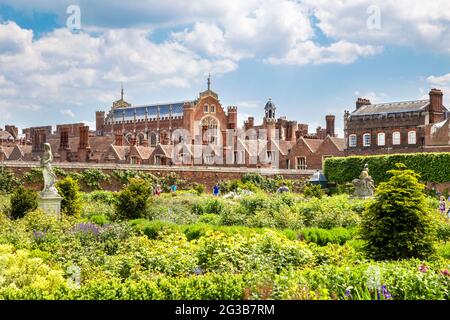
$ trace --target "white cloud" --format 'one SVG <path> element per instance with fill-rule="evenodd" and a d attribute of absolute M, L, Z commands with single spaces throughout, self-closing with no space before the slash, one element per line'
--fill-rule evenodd
<path fill-rule="evenodd" d="M 367 46 L 363 46 L 345 41 L 341 41 L 334 43 L 327 47 L 322 47 L 317 45 L 311 41 L 307 41 L 298 44 L 293 48 L 287 52 L 285 56 L 278 58 L 272 57 L 265 60 L 267 62 L 273 64 L 288 64 L 295 65 L 316 64 L 333 63 L 348 64 L 353 62 L 358 58 L 362 56 L 368 56 L 376 54 L 382 51 L 382 47 Z"/>
<path fill-rule="evenodd" d="M 372 103 L 380 103 L 387 102 L 389 98 L 389 96 L 385 93 L 382 92 L 378 93 L 372 91 L 363 93 L 360 93 L 360 91 L 355 91 L 354 94 L 357 97 L 369 99 L 371 102 Z"/>
<path fill-rule="evenodd" d="M 239 108 L 249 108 L 253 109 L 257 108 L 261 108 L 261 111 L 264 106 L 264 104 L 260 101 L 254 100 L 251 100 L 247 101 L 240 101 L 234 104 Z"/>
<path fill-rule="evenodd" d="M 342 1 L 312 0 L 304 0 L 305 5 L 311 8 L 313 14 L 319 21 L 317 25 L 326 36 L 334 39 L 345 40 L 362 44 L 406 46 L 413 47 L 419 50 L 450 53 L 450 2 L 446 0 L 425 1 L 421 0 L 364 0 Z M 368 28 L 367 21 L 373 17 L 373 10 L 368 13 L 367 9 L 372 6 L 380 10 L 380 28 Z"/>
<path fill-rule="evenodd" d="M 32 31 L 21 28 L 14 22 L 0 24 L 0 107 L 0 111 L 7 109 L 18 119 L 25 119 L 20 109 L 33 110 L 33 106 L 45 106 L 46 110 L 59 110 L 60 105 L 81 108 L 103 105 L 107 101 L 111 102 L 117 96 L 105 93 L 118 91 L 119 84 L 122 80 L 128 87 L 143 86 L 148 89 L 162 87 L 187 88 L 199 81 L 209 72 L 217 75 L 233 71 L 238 67 L 231 59 L 206 59 L 180 44 L 172 41 L 157 44 L 149 40 L 147 31 L 138 29 L 125 29 L 109 30 L 96 36 L 85 33 L 74 34 L 65 29 L 58 29 L 35 39 Z M 21 107 L 12 110 L 13 105 Z M 54 111 L 50 116 L 56 116 Z M 67 111 L 65 115 L 72 116 Z"/>
<path fill-rule="evenodd" d="M 367 55 L 367 51 L 378 53 L 374 48 L 346 42 L 337 41 L 329 47 L 323 47 L 313 42 L 315 36 L 314 27 L 310 19 L 311 5 L 307 6 L 300 2 L 288 0 L 233 0 L 218 2 L 204 0 L 192 1 L 172 0 L 165 1 L 147 0 L 136 2 L 102 1 L 91 2 L 80 0 L 82 26 L 86 30 L 108 33 L 107 27 L 112 27 L 114 31 L 123 28 L 143 29 L 158 33 L 158 28 L 169 28 L 177 26 L 186 26 L 183 31 L 171 32 L 169 36 L 173 46 L 178 44 L 186 50 L 190 50 L 203 57 L 236 61 L 246 58 L 255 58 L 278 64 L 286 62 L 291 64 L 320 63 L 336 62 L 341 63 L 351 63 L 359 57 Z M 60 1 L 57 5 L 47 1 L 41 1 L 34 7 L 58 13 L 62 23 L 67 17 L 63 6 L 71 4 L 70 1 Z M 20 0 L 12 2 L 7 0 L 8 5 L 23 8 L 26 3 Z M 297 57 L 291 58 L 299 51 L 309 55 L 301 58 Z M 110 37 L 110 41 L 116 41 L 120 38 Z M 109 77 L 115 76 L 112 72 Z"/>
<path fill-rule="evenodd" d="M 443 100 L 448 109 L 450 107 L 449 102 L 450 104 L 450 73 L 446 74 L 440 76 L 436 76 L 432 75 L 428 77 L 427 77 L 426 81 L 431 85 L 442 90 L 444 94 Z M 428 92 L 427 91 L 426 97 L 428 98 L 429 97 Z"/>
<path fill-rule="evenodd" d="M 427 78 L 427 82 L 433 85 L 442 86 L 446 86 L 450 84 L 450 73 L 440 76 L 430 76 Z"/>
<path fill-rule="evenodd" d="M 67 116 L 71 118 L 74 118 L 75 116 L 75 115 L 72 110 L 68 109 L 63 109 L 59 111 L 61 112 L 60 113 L 65 116 Z"/>

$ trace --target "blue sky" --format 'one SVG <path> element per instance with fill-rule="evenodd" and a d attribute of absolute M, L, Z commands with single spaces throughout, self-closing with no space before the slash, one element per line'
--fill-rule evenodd
<path fill-rule="evenodd" d="M 92 126 L 95 110 L 107 110 L 120 93 L 120 82 L 124 83 L 126 100 L 135 105 L 193 99 L 206 87 L 206 75 L 212 73 L 212 89 L 218 93 L 223 106 L 238 105 L 241 122 L 249 115 L 261 120 L 265 103 L 270 96 L 278 108 L 278 114 L 310 125 L 310 132 L 318 125 L 324 125 L 324 116 L 329 113 L 336 114 L 338 133 L 342 134 L 344 109 L 353 110 L 356 97 L 366 97 L 376 102 L 424 99 L 433 86 L 444 90 L 444 103 L 450 105 L 450 4 L 444 0 L 427 4 L 420 0 L 380 1 L 350 0 L 345 2 L 272 0 L 227 1 L 215 3 L 204 0 L 191 1 L 171 0 L 163 2 L 150 0 L 138 1 L 50 1 L 0 0 L 0 125 L 15 124 L 20 127 L 84 121 Z M 79 5 L 81 28 L 73 31 L 67 28 L 67 7 L 72 4 Z"/>

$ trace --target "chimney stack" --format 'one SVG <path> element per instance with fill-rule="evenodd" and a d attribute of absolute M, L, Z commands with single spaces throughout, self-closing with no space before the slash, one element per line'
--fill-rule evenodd
<path fill-rule="evenodd" d="M 356 108 L 357 110 L 361 107 L 365 105 L 370 105 L 371 103 L 369 99 L 359 98 L 358 98 L 356 102 Z"/>
<path fill-rule="evenodd" d="M 333 137 L 335 136 L 335 116 L 330 114 L 328 115 L 326 115 L 326 135 Z"/>
<path fill-rule="evenodd" d="M 79 138 L 78 157 L 78 161 L 81 162 L 88 162 L 89 153 L 90 149 L 89 144 L 89 126 L 80 126 L 79 129 L 80 136 Z"/>
<path fill-rule="evenodd" d="M 439 122 L 445 119 L 443 103 L 443 92 L 439 89 L 433 88 L 429 93 L 430 101 L 430 105 L 429 109 L 430 113 L 430 123 L 434 123 Z"/>
<path fill-rule="evenodd" d="M 115 132 L 115 141 L 114 145 L 117 146 L 123 146 L 123 134 L 119 132 Z"/>

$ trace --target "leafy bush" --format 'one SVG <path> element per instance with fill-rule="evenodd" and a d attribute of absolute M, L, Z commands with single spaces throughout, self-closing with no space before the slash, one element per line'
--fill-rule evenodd
<path fill-rule="evenodd" d="M 321 199 L 323 195 L 324 197 L 325 192 L 322 189 L 320 185 L 316 184 L 311 184 L 309 183 L 304 187 L 303 192 L 304 196 L 308 198 L 315 197 Z"/>
<path fill-rule="evenodd" d="M 22 186 L 18 186 L 11 196 L 11 200 L 10 216 L 15 219 L 21 218 L 28 212 L 34 210 L 38 207 L 38 195 L 36 191 L 26 189 Z"/>
<path fill-rule="evenodd" d="M 307 201 L 304 201 L 297 203 L 297 209 L 302 216 L 306 227 L 314 227 L 326 229 L 331 229 L 337 227 L 353 227 L 359 224 L 360 220 L 359 214 L 363 209 L 367 201 L 355 199 L 350 199 L 348 195 L 337 195 L 339 196 L 325 197 L 321 199 L 316 198 L 312 198 Z"/>
<path fill-rule="evenodd" d="M 0 167 L 0 192 L 7 193 L 11 193 L 18 184 L 18 180 L 15 176 L 13 172 L 12 172 L 8 169 L 4 167 Z"/>
<path fill-rule="evenodd" d="M 93 215 L 89 217 L 89 220 L 94 223 L 102 226 L 108 223 L 109 221 L 108 217 L 104 215 Z"/>
<path fill-rule="evenodd" d="M 81 211 L 81 200 L 78 183 L 77 181 L 70 177 L 67 177 L 62 180 L 56 182 L 56 187 L 60 195 L 63 197 L 61 204 L 62 213 L 73 216 L 78 216 Z"/>
<path fill-rule="evenodd" d="M 116 214 L 119 219 L 133 219 L 143 217 L 145 216 L 147 211 L 148 205 L 148 200 L 152 193 L 152 189 L 151 185 L 148 181 L 141 179 L 137 179 L 133 178 L 127 186 L 118 193 L 115 205 L 116 210 Z"/>
<path fill-rule="evenodd" d="M 95 189 L 101 189 L 101 183 L 108 181 L 110 179 L 109 175 L 105 174 L 101 170 L 97 169 L 85 169 L 81 174 L 81 179 L 80 179 L 84 184 L 90 188 Z"/>
<path fill-rule="evenodd" d="M 280 234 L 267 230 L 261 234 L 255 233 L 250 237 L 246 237 L 239 234 L 231 236 L 216 232 L 209 232 L 198 240 L 198 256 L 200 267 L 206 271 L 221 272 L 228 272 L 232 273 L 249 271 L 254 272 L 258 270 L 268 270 L 278 273 L 283 269 L 291 267 L 296 268 L 300 268 L 308 266 L 313 260 L 313 256 L 310 250 L 305 245 L 300 242 L 290 240 Z"/>
<path fill-rule="evenodd" d="M 425 153 L 403 154 L 384 155 L 372 156 L 361 156 L 339 157 L 327 158 L 324 163 L 324 173 L 329 182 L 343 183 L 350 182 L 359 176 L 365 164 L 369 164 L 370 173 L 376 184 L 386 181 L 390 178 L 388 171 L 395 168 L 396 163 L 402 163 L 412 170 L 418 173 L 423 181 L 440 183 L 447 182 L 450 175 L 450 153 L 439 152 L 441 153 Z"/>
<path fill-rule="evenodd" d="M 352 238 L 354 234 L 354 230 L 346 229 L 341 227 L 339 228 L 334 228 L 329 230 L 325 229 L 315 228 L 306 228 L 301 230 L 300 234 L 302 238 L 306 241 L 315 243 L 322 246 L 332 243 L 339 244 L 343 244 Z"/>
<path fill-rule="evenodd" d="M 364 249 L 370 257 L 379 260 L 393 259 L 424 258 L 433 253 L 433 236 L 432 221 L 429 214 L 424 193 L 424 185 L 418 182 L 418 174 L 411 170 L 406 169 L 406 165 L 398 163 L 396 170 L 390 170 L 391 177 L 388 182 L 381 183 L 377 188 L 375 196 L 376 200 L 370 203 L 363 217 L 360 235 L 366 242 Z"/>
<path fill-rule="evenodd" d="M 199 218 L 198 222 L 203 223 L 214 225 L 219 225 L 221 221 L 221 219 L 220 215 L 216 214 L 204 214 Z"/>
<path fill-rule="evenodd" d="M 106 204 L 110 205 L 114 204 L 115 200 L 116 200 L 115 195 L 116 194 L 110 191 L 98 190 L 94 190 L 94 191 L 87 193 L 86 192 L 83 196 L 84 200 L 90 202 L 102 202 Z"/>
<path fill-rule="evenodd" d="M 33 168 L 29 171 L 22 175 L 21 179 L 23 183 L 42 183 L 43 181 L 43 173 L 41 168 Z"/>

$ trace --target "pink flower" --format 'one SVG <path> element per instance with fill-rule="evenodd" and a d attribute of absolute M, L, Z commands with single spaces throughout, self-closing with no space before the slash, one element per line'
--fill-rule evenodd
<path fill-rule="evenodd" d="M 450 271 L 447 269 L 443 269 L 439 272 L 443 275 L 446 276 L 450 276 Z"/>
<path fill-rule="evenodd" d="M 428 266 L 424 265 L 426 264 L 421 264 L 418 269 L 420 272 L 425 273 L 428 271 Z"/>

